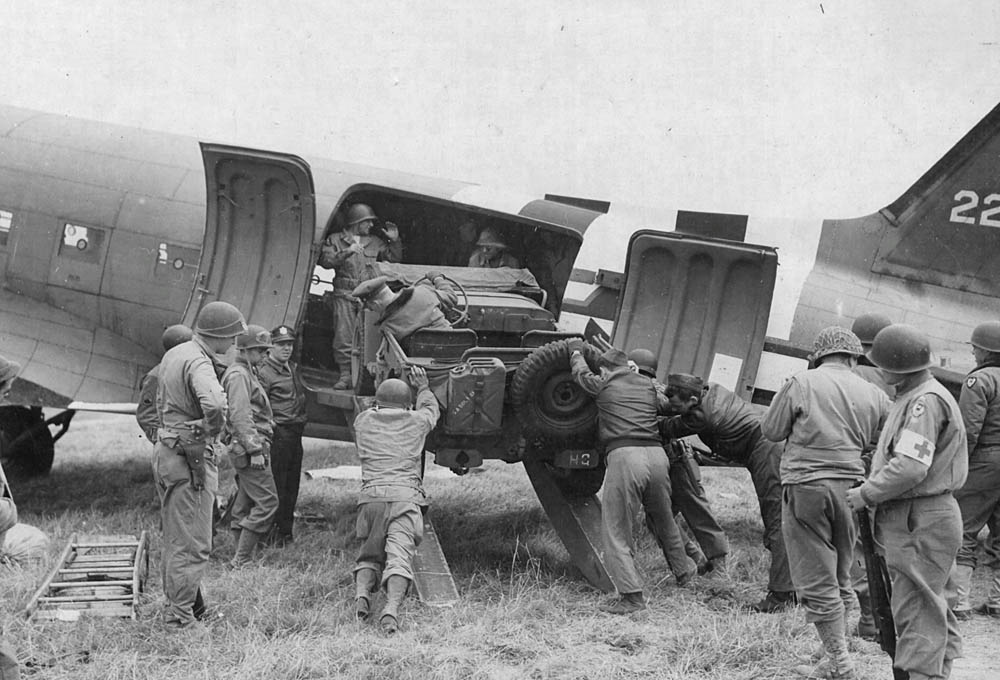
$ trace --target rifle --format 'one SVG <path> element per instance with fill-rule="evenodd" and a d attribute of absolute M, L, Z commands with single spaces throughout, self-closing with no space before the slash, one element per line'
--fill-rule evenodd
<path fill-rule="evenodd" d="M 869 595 L 873 617 L 878 634 L 878 643 L 894 662 L 896 650 L 896 634 L 891 606 L 891 597 L 892 589 L 885 558 L 877 552 L 871 526 L 870 514 L 866 507 L 857 511 L 859 528 L 869 587 Z M 909 673 L 893 665 L 893 680 L 909 680 Z"/>

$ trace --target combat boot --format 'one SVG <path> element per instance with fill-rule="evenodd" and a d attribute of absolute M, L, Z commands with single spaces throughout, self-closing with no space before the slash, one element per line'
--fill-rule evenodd
<path fill-rule="evenodd" d="M 375 570 L 370 568 L 360 568 L 355 573 L 355 584 L 356 588 L 355 599 L 355 609 L 356 615 L 359 620 L 367 620 L 370 615 L 371 595 L 375 588 L 377 583 L 377 575 Z"/>
<path fill-rule="evenodd" d="M 1000 618 L 1000 569 L 992 569 L 992 576 L 991 585 L 987 601 L 982 605 L 976 608 L 977 612 L 996 618 Z"/>
<path fill-rule="evenodd" d="M 756 603 L 749 605 L 750 610 L 759 613 L 773 613 L 783 611 L 796 605 L 796 594 L 792 591 L 785 592 L 773 591 L 769 591 L 763 599 Z"/>
<path fill-rule="evenodd" d="M 848 651 L 843 618 L 839 617 L 836 621 L 824 621 L 814 623 L 827 655 L 816 666 L 802 665 L 793 668 L 796 673 L 807 678 L 839 680 L 857 680 L 854 666 Z"/>
<path fill-rule="evenodd" d="M 631 593 L 623 593 L 619 600 L 612 604 L 601 606 L 600 610 L 606 613 L 618 615 L 626 615 L 647 609 L 642 591 L 639 591 Z"/>
<path fill-rule="evenodd" d="M 872 610 L 870 598 L 867 593 L 856 591 L 856 595 L 858 600 L 860 611 L 860 616 L 856 627 L 854 630 L 854 635 L 863 639 L 873 641 L 877 639 L 878 631 L 876 627 Z"/>
<path fill-rule="evenodd" d="M 263 535 L 245 528 L 243 528 L 240 534 L 235 553 L 230 563 L 233 568 L 242 568 L 251 562 L 254 550 Z"/>
<path fill-rule="evenodd" d="M 956 618 L 963 621 L 971 618 L 973 614 L 971 603 L 971 583 L 974 567 L 968 565 L 956 564 L 953 568 L 951 575 L 952 585 L 955 595 L 955 603 L 953 608 L 953 612 Z"/>
<path fill-rule="evenodd" d="M 386 603 L 380 618 L 380 625 L 383 632 L 388 635 L 396 633 L 398 629 L 399 613 L 399 608 L 407 592 L 409 581 L 406 577 L 395 574 L 386 578 Z"/>

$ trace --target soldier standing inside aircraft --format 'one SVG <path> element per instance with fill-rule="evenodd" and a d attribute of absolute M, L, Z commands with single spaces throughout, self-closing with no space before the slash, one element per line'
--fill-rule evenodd
<path fill-rule="evenodd" d="M 370 613 L 370 598 L 378 583 L 386 589 L 386 603 L 380 619 L 381 629 L 390 635 L 398 630 L 399 608 L 413 579 L 412 560 L 423 535 L 422 509 L 428 505 L 422 485 L 422 457 L 426 436 L 435 426 L 440 413 L 437 401 L 429 389 L 426 373 L 421 367 L 410 367 L 410 381 L 417 390 L 416 407 L 411 410 L 411 391 L 406 382 L 393 378 L 383 381 L 376 390 L 375 407 L 359 413 L 354 422 L 356 443 L 362 469 L 362 486 L 358 501 L 357 536 L 363 543 L 358 554 L 355 575 L 356 593 L 355 602 L 357 618 L 367 619 Z"/>
<path fill-rule="evenodd" d="M 847 490 L 865 475 L 861 453 L 875 440 L 890 405 L 885 393 L 851 372 L 861 351 L 860 341 L 847 329 L 834 326 L 823 329 L 817 336 L 811 358 L 817 368 L 796 374 L 780 387 L 761 423 L 762 434 L 771 441 L 786 441 L 781 462 L 783 490 L 782 529 L 793 581 L 809 622 L 814 623 L 828 657 L 817 668 L 798 666 L 795 672 L 812 677 L 856 678 L 846 641 L 846 612 L 853 595 L 850 574 L 856 537 L 856 524 L 846 500 Z"/>
<path fill-rule="evenodd" d="M 713 514 L 700 479 L 700 471 L 689 446 L 677 441 L 675 437 L 664 437 L 663 442 L 670 466 L 671 495 L 673 507 L 685 520 L 707 562 L 699 567 L 699 571 L 712 573 L 722 576 L 726 575 L 726 558 L 729 548 L 727 537 Z M 666 400 L 669 389 L 655 378 L 659 362 L 651 351 L 640 348 L 631 351 L 627 357 L 635 366 L 638 373 L 651 379 L 661 399 Z"/>
<path fill-rule="evenodd" d="M 160 366 L 157 405 L 160 428 L 153 460 L 154 479 L 160 499 L 163 542 L 161 565 L 164 593 L 169 607 L 164 619 L 168 625 L 183 628 L 193 625 L 205 609 L 199 588 L 211 551 L 213 502 L 218 485 L 215 445 L 226 424 L 227 400 L 217 376 L 221 369 L 217 356 L 226 352 L 247 328 L 242 314 L 231 304 L 218 301 L 206 304 L 197 315 L 194 339 L 176 346 L 164 354 Z"/>
<path fill-rule="evenodd" d="M 295 365 L 290 362 L 295 340 L 295 332 L 293 328 L 282 324 L 271 331 L 273 347 L 269 351 L 268 357 L 258 366 L 259 381 L 266 392 L 272 408 L 274 419 L 274 430 L 271 451 L 271 469 L 278 496 L 278 505 L 273 534 L 276 543 L 282 545 L 293 540 L 294 512 L 299 491 L 303 455 L 302 438 L 306 421 L 305 394 Z"/>
<path fill-rule="evenodd" d="M 271 407 L 267 395 L 256 376 L 256 368 L 265 358 L 272 345 L 270 333 L 261 326 L 249 325 L 246 331 L 236 339 L 239 356 L 225 372 L 221 381 L 229 400 L 228 433 L 231 437 L 229 454 L 236 472 L 238 489 L 232 510 L 231 530 L 236 540 L 236 548 L 230 565 L 237 569 L 249 563 L 259 540 L 270 531 L 274 516 L 278 508 L 278 497 L 269 464 L 273 428 Z"/>
<path fill-rule="evenodd" d="M 497 234 L 493 228 L 487 227 L 480 233 L 476 244 L 477 248 L 472 254 L 468 263 L 468 267 L 495 268 L 505 267 L 520 268 L 520 263 L 509 251 L 509 246 Z"/>
<path fill-rule="evenodd" d="M 381 276 L 366 281 L 353 290 L 352 295 L 361 300 L 367 309 L 381 313 L 377 323 L 383 330 L 390 331 L 397 340 L 402 341 L 418 330 L 426 328 L 437 329 L 447 329 L 451 328 L 443 310 L 454 307 L 458 299 L 451 283 L 442 275 L 436 272 L 427 272 L 419 283 L 394 293 L 386 284 L 388 277 Z"/>
<path fill-rule="evenodd" d="M 374 265 L 376 261 L 400 262 L 402 254 L 402 247 L 397 228 L 390 223 L 384 228 L 379 227 L 376 214 L 367 204 L 358 203 L 349 207 L 346 213 L 346 225 L 343 230 L 329 235 L 323 242 L 319 266 L 336 271 L 333 281 L 333 306 L 334 328 L 333 352 L 340 376 L 333 389 L 351 389 L 351 354 L 354 338 L 356 318 L 356 303 L 350 292 L 364 281 L 375 276 Z"/>
<path fill-rule="evenodd" d="M 771 554 L 767 596 L 750 607 L 755 611 L 767 613 L 779 611 L 795 604 L 795 591 L 790 572 L 781 529 L 781 484 L 779 468 L 783 445 L 779 442 L 771 442 L 762 435 L 760 425 L 761 415 L 752 405 L 717 383 L 704 384 L 700 377 L 684 374 L 668 375 L 667 392 L 669 418 L 662 420 L 660 430 L 665 439 L 696 435 L 719 457 L 733 461 L 747 468 L 755 488 L 764 529 L 763 542 Z"/>
<path fill-rule="evenodd" d="M 139 400 L 136 409 L 135 417 L 137 422 L 149 441 L 155 445 L 159 424 L 156 407 L 156 398 L 158 387 L 158 376 L 160 367 L 158 363 L 145 375 L 140 384 Z M 166 328 L 162 335 L 161 340 L 164 351 L 168 351 L 180 343 L 189 341 L 192 337 L 193 333 L 190 328 L 182 324 L 176 324 Z"/>
<path fill-rule="evenodd" d="M 968 469 L 967 440 L 961 412 L 952 395 L 930 374 L 931 352 L 927 336 L 912 326 L 897 324 L 883 329 L 876 337 L 868 359 L 885 372 L 886 380 L 896 388 L 897 396 L 881 434 L 868 480 L 845 494 L 852 508 L 875 507 L 875 541 L 883 548 L 892 586 L 891 606 L 898 636 L 894 666 L 909 673 L 910 680 L 949 678 L 953 659 L 961 656 L 962 643 L 957 621 L 943 593 L 961 541 L 962 521 L 958 504 L 952 494 L 964 484 Z"/>
<path fill-rule="evenodd" d="M 685 585 L 696 573 L 696 565 L 685 553 L 684 542 L 672 510 L 669 464 L 662 447 L 656 417 L 666 407 L 650 379 L 631 370 L 624 352 L 611 347 L 601 355 L 601 375 L 592 373 L 581 351 L 583 340 L 569 340 L 571 351 L 570 362 L 574 379 L 585 391 L 595 397 L 598 410 L 598 436 L 606 452 L 607 472 L 604 484 L 602 526 L 607 570 L 620 595 L 618 602 L 603 609 L 609 613 L 626 614 L 645 609 L 642 579 L 635 566 L 632 521 L 640 507 L 644 507 L 648 525 L 656 538 L 678 585 Z"/>
<path fill-rule="evenodd" d="M 987 601 L 977 610 L 994 617 L 1000 617 L 1000 538 L 995 534 L 1000 525 L 1000 322 L 992 321 L 978 325 L 973 331 L 970 342 L 977 366 L 968 375 L 961 389 L 959 400 L 968 443 L 968 480 L 954 495 L 961 511 L 963 526 L 962 543 L 957 555 L 954 580 L 957 588 L 957 601 L 954 611 L 956 617 L 963 620 L 972 615 L 970 595 L 972 574 L 976 566 L 978 534 L 988 522 L 990 530 L 986 553 L 992 573 L 991 586 Z"/>

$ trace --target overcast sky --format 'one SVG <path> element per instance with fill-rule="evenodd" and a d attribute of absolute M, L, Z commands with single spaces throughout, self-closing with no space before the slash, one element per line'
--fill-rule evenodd
<path fill-rule="evenodd" d="M 197 136 L 201 139 L 353 161 L 519 189 L 693 209 L 842 218 L 874 211 L 892 201 L 1000 101 L 1000 4 L 996 0 L 930 1 L 925 0 L 693 2 L 659 0 L 606 2 L 364 2 L 300 0 L 294 3 L 174 0 L 159 2 L 9 0 L 0 19 L 0 93 L 7 104 Z"/>

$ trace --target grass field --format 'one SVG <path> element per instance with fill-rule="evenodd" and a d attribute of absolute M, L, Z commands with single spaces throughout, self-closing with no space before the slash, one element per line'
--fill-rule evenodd
<path fill-rule="evenodd" d="M 325 520 L 298 524 L 296 543 L 283 549 L 264 549 L 257 566 L 235 572 L 224 567 L 233 550 L 228 537 L 220 537 L 205 583 L 206 597 L 217 615 L 206 638 L 166 631 L 157 620 L 162 601 L 158 581 L 158 514 L 149 463 L 151 448 L 129 418 L 80 419 L 60 443 L 52 475 L 16 486 L 22 520 L 51 534 L 53 559 L 71 533 L 134 534 L 146 529 L 154 539 L 150 583 L 139 621 L 84 619 L 74 623 L 25 621 L 19 613 L 52 564 L 0 571 L 3 633 L 28 664 L 25 677 L 89 679 L 148 678 L 276 679 L 335 678 L 530 678 L 534 679 L 635 678 L 755 679 L 793 677 L 791 670 L 817 643 L 800 610 L 768 615 L 751 614 L 739 605 L 762 596 L 769 556 L 760 545 L 761 526 L 749 475 L 743 470 L 707 470 L 705 485 L 732 543 L 730 580 L 700 578 L 692 587 L 676 588 L 659 551 L 642 528 L 639 561 L 647 579 L 650 610 L 630 617 L 616 617 L 596 611 L 608 597 L 589 587 L 577 574 L 539 506 L 521 466 L 496 464 L 462 478 L 428 480 L 435 522 L 462 598 L 455 608 L 433 610 L 408 597 L 399 634 L 389 639 L 353 617 L 351 571 L 355 547 L 353 528 L 357 481 L 304 480 L 298 510 Z M 357 462 L 352 447 L 307 439 L 305 469 Z M 858 641 L 855 655 L 862 678 L 892 678 L 887 658 L 874 643 Z M 224 490 L 232 485 L 230 472 L 224 475 Z"/>

